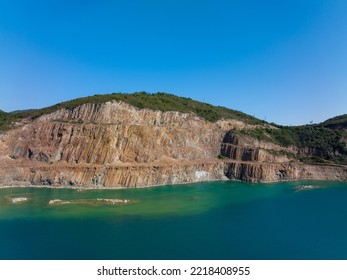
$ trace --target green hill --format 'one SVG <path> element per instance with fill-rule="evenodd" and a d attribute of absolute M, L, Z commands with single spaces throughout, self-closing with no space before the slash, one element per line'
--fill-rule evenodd
<path fill-rule="evenodd" d="M 314 163 L 324 163 L 347 164 L 347 130 L 339 129 L 337 125 L 328 124 L 324 123 L 314 125 L 292 126 L 278 126 L 275 129 L 271 128 L 258 127 L 254 129 L 245 129 L 238 131 L 238 133 L 251 136 L 257 139 L 274 143 L 284 147 L 294 146 L 300 148 L 300 153 L 296 155 L 290 155 L 297 159 L 305 162 Z M 336 119 L 340 119 L 340 117 L 336 117 Z"/>
<path fill-rule="evenodd" d="M 42 115 L 50 113 L 63 108 L 72 109 L 86 103 L 102 103 L 114 100 L 117 101 L 122 101 L 141 109 L 144 108 L 163 111 L 176 111 L 184 113 L 189 113 L 191 112 L 209 121 L 214 122 L 222 118 L 238 119 L 251 124 L 259 124 L 263 123 L 262 121 L 249 115 L 243 113 L 239 111 L 234 110 L 219 106 L 215 106 L 205 103 L 196 101 L 189 98 L 179 97 L 171 94 L 163 93 L 150 94 L 143 92 L 129 94 L 117 93 L 101 95 L 97 95 L 76 99 L 69 101 L 56 104 L 52 106 L 40 109 L 34 110 L 19 111 L 11 113 L 2 113 L 6 116 L 0 120 L 0 130 L 4 130 L 9 128 L 9 123 L 13 121 L 28 118 L 34 119 Z"/>
<path fill-rule="evenodd" d="M 343 114 L 345 115 L 342 115 L 332 118 L 329 119 L 320 124 L 320 126 L 329 127 L 327 128 L 336 129 L 347 129 L 347 114 Z"/>
<path fill-rule="evenodd" d="M 14 119 L 15 118 L 12 118 L 11 114 L 5 112 L 1 110 L 0 111 L 0 132 L 5 130 L 9 128 L 11 123 Z"/>

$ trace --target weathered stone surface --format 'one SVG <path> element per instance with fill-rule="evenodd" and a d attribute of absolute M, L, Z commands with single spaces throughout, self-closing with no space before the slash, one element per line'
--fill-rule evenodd
<path fill-rule="evenodd" d="M 83 166 L 75 165 L 56 165 L 48 166 L 38 165 L 34 168 L 14 166 L 10 168 L 11 176 L 8 180 L 2 181 L 2 184 L 13 185 L 36 185 L 59 186 L 81 186 L 99 188 L 105 188 L 140 187 L 160 185 L 188 183 L 205 181 L 224 180 L 226 179 L 223 168 L 223 162 L 201 163 L 193 163 L 187 162 L 179 165 L 148 165 L 114 166 L 93 166 L 87 165 Z"/>
<path fill-rule="evenodd" d="M 175 112 L 165 112 L 145 110 L 137 110 L 133 107 L 123 103 L 109 102 L 101 105 L 89 104 L 78 107 L 73 111 L 61 110 L 49 115 L 44 116 L 34 122 L 23 127 L 13 132 L 11 138 L 16 138 L 16 142 L 10 143 L 11 149 L 14 157 L 24 157 L 34 160 L 48 162 L 57 162 L 62 161 L 73 163 L 108 164 L 161 162 L 167 158 L 174 160 L 191 160 L 209 158 L 214 158 L 219 154 L 221 139 L 223 132 L 215 125 L 189 114 L 182 114 Z"/>
<path fill-rule="evenodd" d="M 285 148 L 273 144 L 234 134 L 233 130 L 251 126 L 238 121 L 224 120 L 212 123 L 191 114 L 145 110 L 140 110 L 121 102 L 108 102 L 101 104 L 86 104 L 71 110 L 63 109 L 26 123 L 19 127 L 0 135 L 0 185 L 39 185 L 93 187 L 102 188 L 136 187 L 229 179 L 252 181 L 271 181 L 301 179 L 347 180 L 347 171 L 345 166 L 313 166 L 300 164 L 277 152 L 281 151 L 296 153 L 295 147 Z"/>
<path fill-rule="evenodd" d="M 249 163 L 238 163 L 232 162 L 230 163 L 226 163 L 225 169 L 225 173 L 228 178 L 252 182 L 272 182 L 305 179 L 326 180 L 343 181 L 347 181 L 347 168 L 344 166 L 340 166 L 314 165 L 310 165 L 298 163 L 265 163 L 261 164 Z"/>

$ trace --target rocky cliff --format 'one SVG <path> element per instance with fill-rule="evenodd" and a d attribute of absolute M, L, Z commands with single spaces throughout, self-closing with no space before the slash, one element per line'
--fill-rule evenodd
<path fill-rule="evenodd" d="M 300 149 L 293 147 L 285 147 L 269 142 L 258 140 L 253 137 L 235 133 L 241 129 L 259 127 L 238 120 L 224 119 L 214 122 L 206 120 L 193 113 L 167 112 L 136 108 L 122 101 L 111 101 L 100 103 L 87 103 L 71 108 L 62 108 L 34 119 L 24 119 L 17 123 L 12 129 L 0 134 L 0 185 L 37 185 L 68 186 L 108 188 L 133 187 L 231 179 L 251 181 L 271 181 L 301 179 L 347 180 L 347 168 L 343 165 L 310 165 L 302 163 L 290 156 L 300 152 Z"/>

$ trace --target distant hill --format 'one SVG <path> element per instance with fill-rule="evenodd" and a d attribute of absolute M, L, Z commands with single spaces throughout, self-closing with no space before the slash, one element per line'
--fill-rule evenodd
<path fill-rule="evenodd" d="M 327 127 L 335 130 L 338 129 L 338 130 L 342 129 L 346 130 L 347 128 L 347 114 L 346 114 L 331 118 L 321 123 L 320 126 Z"/>

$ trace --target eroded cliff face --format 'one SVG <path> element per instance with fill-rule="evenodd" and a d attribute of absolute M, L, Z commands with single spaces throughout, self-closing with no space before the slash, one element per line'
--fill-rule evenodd
<path fill-rule="evenodd" d="M 261 142 L 246 136 L 241 137 L 230 131 L 225 134 L 221 148 L 221 155 L 229 159 L 225 161 L 225 173 L 228 178 L 245 181 L 256 182 L 271 182 L 292 180 L 307 179 L 347 181 L 347 167 L 338 165 L 310 165 L 301 163 L 286 155 L 301 153 L 304 152 L 296 147 L 283 147 L 267 142 Z"/>
<path fill-rule="evenodd" d="M 287 156 L 275 154 L 279 151 L 286 152 L 295 152 L 294 148 L 287 148 L 281 147 L 272 143 L 258 141 L 258 140 L 245 136 L 240 136 L 236 134 L 232 130 L 225 133 L 221 147 L 221 155 L 228 158 L 239 161 L 244 161 L 261 162 L 276 163 L 289 162 L 290 160 Z"/>
<path fill-rule="evenodd" d="M 144 110 L 139 110 L 127 104 L 120 102 L 108 102 L 101 104 L 86 104 L 78 107 L 73 110 L 61 110 L 45 116 L 2 135 L 1 146 L 2 164 L 0 178 L 0 184 L 66 185 L 100 187 L 134 187 L 226 179 L 224 172 L 223 162 L 217 160 L 224 131 L 217 125 L 190 114 Z"/>
<path fill-rule="evenodd" d="M 225 180 L 224 169 L 224 164 L 221 162 L 210 162 L 204 163 L 190 162 L 186 162 L 179 165 L 172 165 L 168 164 L 162 165 L 152 165 L 146 164 L 140 165 L 118 166 L 55 164 L 51 166 L 34 164 L 30 166 L 16 165 L 3 167 L 10 175 L 2 179 L 2 185 L 29 185 L 62 186 L 72 186 L 98 188 L 114 188 L 154 186 L 159 185 L 189 183 L 206 181 Z"/>
<path fill-rule="evenodd" d="M 166 112 L 137 109 L 125 103 L 115 101 L 99 104 L 85 104 L 72 110 L 63 109 L 41 117 L 33 121 L 26 121 L 17 128 L 0 135 L 0 185 L 41 185 L 118 188 L 123 187 L 139 187 L 158 185 L 229 179 L 252 181 L 274 181 L 306 178 L 321 179 L 347 180 L 347 172 L 345 166 L 311 166 L 303 165 L 278 152 L 296 152 L 294 148 L 285 148 L 244 136 L 238 136 L 232 131 L 248 126 L 240 121 L 224 120 L 213 123 L 203 120 L 195 115 L 175 112 Z"/>
<path fill-rule="evenodd" d="M 309 165 L 296 162 L 286 163 L 263 163 L 265 164 L 240 163 L 230 162 L 232 163 L 226 164 L 225 171 L 226 176 L 231 179 L 235 179 L 252 182 L 272 182 L 293 180 L 306 179 L 320 180 L 343 181 L 347 181 L 347 169 L 345 166 L 327 165 Z"/>
<path fill-rule="evenodd" d="M 34 122 L 19 129 L 11 136 L 18 140 L 10 144 L 13 157 L 25 157 L 37 161 L 53 163 L 61 161 L 72 163 L 107 164 L 140 163 L 162 162 L 168 160 L 190 160 L 210 158 L 216 157 L 219 153 L 222 131 L 215 125 L 189 114 L 182 114 L 175 112 L 165 112 L 145 110 L 138 110 L 131 106 L 124 103 L 109 102 L 101 104 L 87 104 L 72 110 L 61 110 L 49 115 L 44 116 Z"/>

